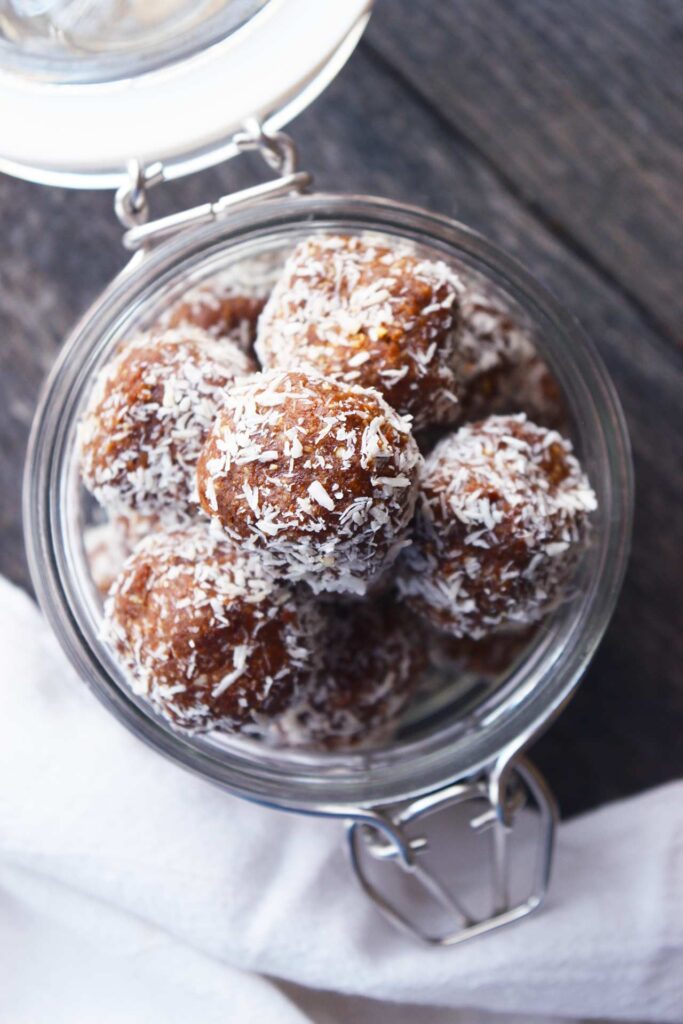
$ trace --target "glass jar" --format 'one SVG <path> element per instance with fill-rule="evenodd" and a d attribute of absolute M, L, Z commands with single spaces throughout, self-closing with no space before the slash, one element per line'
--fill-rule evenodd
<path fill-rule="evenodd" d="M 628 439 L 620 406 L 602 363 L 576 323 L 518 263 L 463 225 L 419 209 L 371 197 L 297 194 L 242 203 L 207 225 L 184 230 L 150 251 L 138 254 L 84 316 L 64 346 L 44 390 L 30 440 L 25 483 L 25 527 L 30 569 L 41 604 L 69 658 L 99 699 L 134 733 L 153 748 L 232 793 L 277 808 L 338 817 L 349 821 L 352 863 L 366 891 L 395 923 L 432 942 L 451 943 L 530 912 L 541 900 L 548 878 L 553 825 L 553 806 L 538 777 L 518 756 L 570 698 L 603 634 L 616 601 L 627 560 L 631 522 L 632 484 Z M 77 471 L 75 429 L 94 376 L 121 340 L 150 322 L 188 287 L 246 261 L 259 266 L 278 265 L 297 240 L 316 232 L 360 233 L 368 231 L 407 240 L 492 281 L 532 325 L 536 346 L 561 387 L 568 408 L 571 438 L 598 497 L 589 546 L 576 570 L 569 597 L 543 622 L 511 669 L 486 686 L 474 678 L 445 680 L 437 703 L 426 701 L 408 718 L 395 739 L 374 749 L 330 752 L 270 747 L 257 741 L 223 734 L 185 735 L 174 730 L 131 691 L 118 664 L 99 637 L 101 605 L 85 555 L 82 535 L 90 513 Z M 463 913 L 435 876 L 421 865 L 426 815 L 469 800 L 484 803 L 478 821 L 491 827 L 490 906 L 478 915 Z M 422 924 L 374 879 L 368 860 L 380 863 L 391 861 L 407 869 L 449 918 L 442 929 Z M 510 832 L 522 802 L 539 811 L 536 872 L 518 897 L 511 893 L 507 879 Z"/>

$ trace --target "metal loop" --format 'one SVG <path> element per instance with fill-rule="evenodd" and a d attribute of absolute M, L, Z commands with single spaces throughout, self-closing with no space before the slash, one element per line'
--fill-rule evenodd
<path fill-rule="evenodd" d="M 121 224 L 128 229 L 146 223 L 149 217 L 148 189 L 163 180 L 163 168 L 161 163 L 156 163 L 147 168 L 138 160 L 134 159 L 128 162 L 128 180 L 116 191 L 114 204 L 115 212 Z"/>
<path fill-rule="evenodd" d="M 258 151 L 271 169 L 281 176 L 287 176 L 296 172 L 298 164 L 298 158 L 295 144 L 289 135 L 283 132 L 267 133 L 258 119 L 252 118 L 245 123 L 245 131 L 236 134 L 233 140 L 239 152 Z"/>

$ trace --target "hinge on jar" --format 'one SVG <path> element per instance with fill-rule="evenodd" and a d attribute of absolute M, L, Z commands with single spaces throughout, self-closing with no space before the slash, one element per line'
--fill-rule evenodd
<path fill-rule="evenodd" d="M 258 151 L 277 177 L 270 181 L 225 195 L 217 200 L 150 221 L 149 214 L 148 192 L 154 186 L 166 180 L 162 163 L 158 162 L 145 167 L 137 159 L 129 163 L 129 180 L 117 190 L 114 204 L 117 217 L 126 230 L 123 239 L 124 246 L 131 251 L 141 250 L 167 238 L 186 228 L 212 223 L 237 208 L 259 200 L 284 196 L 293 192 L 301 192 L 310 186 L 312 178 L 309 173 L 297 170 L 297 153 L 293 140 L 283 132 L 266 133 L 258 120 L 252 119 L 245 126 L 245 130 L 234 136 L 236 152 Z"/>

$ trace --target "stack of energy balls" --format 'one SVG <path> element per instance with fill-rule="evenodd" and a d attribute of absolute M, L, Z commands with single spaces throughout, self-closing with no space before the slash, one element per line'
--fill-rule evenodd
<path fill-rule="evenodd" d="M 427 656 L 425 623 L 464 650 L 527 630 L 561 600 L 597 501 L 568 441 L 552 428 L 563 418 L 559 392 L 531 342 L 528 330 L 494 290 L 409 246 L 379 236 L 318 236 L 297 244 L 268 294 L 217 279 L 190 292 L 153 329 L 122 346 L 97 379 L 78 430 L 82 480 L 108 517 L 85 538 L 95 580 L 105 594 L 104 632 L 135 690 L 178 729 L 241 732 L 283 744 L 339 748 L 386 739 L 418 688 Z"/>

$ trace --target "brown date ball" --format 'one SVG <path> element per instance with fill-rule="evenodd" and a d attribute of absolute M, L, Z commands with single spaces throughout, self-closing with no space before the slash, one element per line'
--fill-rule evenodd
<path fill-rule="evenodd" d="M 312 237 L 296 246 L 260 318 L 256 351 L 263 366 L 290 370 L 308 369 L 337 380 L 377 389 L 399 413 L 412 415 L 416 429 L 436 423 L 453 422 L 458 412 L 458 383 L 453 368 L 453 344 L 458 321 L 458 278 L 444 262 L 422 259 L 404 245 L 393 246 L 372 237 Z"/>
<path fill-rule="evenodd" d="M 236 383 L 227 391 L 223 407 L 206 441 L 198 463 L 198 491 L 203 510 L 219 521 L 232 540 L 259 554 L 269 572 L 293 581 L 306 581 L 314 590 L 365 593 L 386 571 L 405 544 L 415 502 L 418 471 L 422 461 L 407 420 L 396 413 L 377 392 L 302 373 L 270 371 Z"/>
<path fill-rule="evenodd" d="M 469 385 L 483 375 L 502 366 L 514 365 L 535 355 L 531 326 L 525 322 L 523 315 L 513 308 L 510 300 L 490 283 L 477 280 L 463 271 L 459 278 L 461 285 L 458 293 L 460 306 L 460 321 L 454 354 L 454 360 L 458 375 L 464 385 Z"/>
<path fill-rule="evenodd" d="M 245 353 L 252 354 L 256 335 L 258 319 L 266 302 L 266 296 L 234 293 L 210 282 L 192 289 L 171 309 L 164 322 L 171 329 L 180 328 L 190 325 L 204 330 L 216 339 L 226 339 L 234 343 Z"/>
<path fill-rule="evenodd" d="M 279 253 L 262 253 L 257 256 L 244 255 L 237 261 L 186 289 L 159 318 L 157 326 L 162 329 L 196 325 L 217 339 L 227 339 L 252 356 L 259 316 L 281 268 L 282 261 Z"/>
<path fill-rule="evenodd" d="M 535 355 L 516 363 L 504 364 L 482 374 L 464 390 L 461 408 L 463 421 L 479 420 L 493 414 L 500 415 L 523 412 L 533 421 L 540 425 L 566 433 L 569 429 L 570 417 L 560 386 L 547 365 L 539 356 Z"/>
<path fill-rule="evenodd" d="M 253 362 L 232 343 L 216 341 L 197 327 L 143 336 L 126 345 L 99 373 L 78 430 L 82 482 L 112 517 L 134 513 L 161 517 L 166 522 L 180 521 L 197 511 L 196 462 L 207 433 L 213 424 L 227 384 L 255 370 Z"/>
<path fill-rule="evenodd" d="M 461 276 L 462 286 L 459 293 L 460 309 L 460 326 L 455 346 L 453 369 L 461 383 L 460 421 L 478 420 L 490 415 L 524 412 L 535 422 L 556 429 L 567 426 L 568 414 L 560 388 L 547 365 L 537 353 L 531 326 L 506 297 L 491 285 L 476 281 L 464 272 Z"/>
<path fill-rule="evenodd" d="M 337 749 L 368 745 L 388 739 L 397 726 L 402 712 L 418 688 L 426 662 L 424 641 L 411 618 L 388 598 L 378 601 L 329 606 L 327 610 L 328 621 L 320 671 L 312 677 L 297 703 L 275 722 L 274 741 L 287 745 Z"/>
<path fill-rule="evenodd" d="M 323 623 L 309 592 L 297 593 L 265 577 L 259 560 L 242 552 L 212 533 L 204 522 L 188 528 L 156 533 L 143 540 L 126 562 L 105 603 L 105 637 L 116 652 L 135 690 L 176 726 L 194 730 L 217 728 L 258 732 L 267 718 L 283 712 L 294 700 L 316 663 L 316 637 Z"/>
<path fill-rule="evenodd" d="M 406 550 L 399 578 L 399 590 L 412 609 L 454 636 L 478 639 L 511 624 L 528 625 L 546 614 L 561 596 L 585 536 L 588 516 L 597 506 L 596 497 L 568 442 L 555 432 L 533 424 L 522 414 L 515 416 L 496 416 L 465 426 L 439 443 L 425 462 L 415 523 L 414 544 Z"/>

